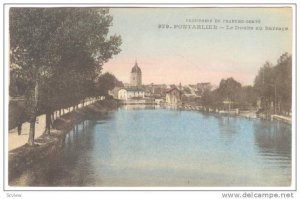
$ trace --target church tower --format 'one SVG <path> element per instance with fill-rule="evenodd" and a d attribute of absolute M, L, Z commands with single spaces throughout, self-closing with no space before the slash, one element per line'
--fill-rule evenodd
<path fill-rule="evenodd" d="M 133 86 L 138 87 L 142 85 L 142 74 L 141 70 L 138 65 L 137 62 L 138 61 L 135 61 L 135 65 L 133 67 L 131 71 L 130 81 L 130 85 Z"/>

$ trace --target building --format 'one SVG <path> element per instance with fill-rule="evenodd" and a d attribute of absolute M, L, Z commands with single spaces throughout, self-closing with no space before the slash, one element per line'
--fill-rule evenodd
<path fill-rule="evenodd" d="M 158 98 L 162 98 L 166 99 L 165 98 L 166 93 L 167 85 L 161 84 L 156 84 L 150 83 L 152 84 L 144 85 L 143 86 L 144 90 L 145 88 L 145 97 L 153 98 L 158 99 Z"/>
<path fill-rule="evenodd" d="M 130 86 L 135 87 L 140 87 L 142 84 L 142 72 L 136 61 L 134 66 L 133 67 L 131 71 L 130 80 Z"/>
<path fill-rule="evenodd" d="M 112 91 L 111 89 L 110 93 L 113 97 L 123 101 L 123 103 L 129 103 L 133 102 L 136 103 L 140 103 L 146 100 L 144 100 L 145 96 L 145 91 L 142 85 L 142 73 L 136 61 L 134 66 L 132 67 L 130 77 L 130 84 L 125 84 L 121 82 L 117 82 L 116 86 Z"/>
<path fill-rule="evenodd" d="M 143 89 L 138 87 L 131 87 L 127 88 L 124 88 L 119 90 L 118 95 L 118 99 L 123 100 L 128 100 L 133 99 L 137 100 L 142 99 L 145 97 L 145 93 Z"/>
<path fill-rule="evenodd" d="M 181 105 L 182 103 L 181 99 L 182 95 L 182 92 L 176 87 L 174 87 L 166 91 L 166 104 L 171 105 Z"/>

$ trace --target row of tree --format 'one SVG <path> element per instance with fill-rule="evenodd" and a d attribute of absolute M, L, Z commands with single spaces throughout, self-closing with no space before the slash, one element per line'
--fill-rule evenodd
<path fill-rule="evenodd" d="M 236 108 L 243 109 L 250 109 L 255 106 L 256 102 L 256 94 L 252 86 L 243 86 L 237 81 L 232 78 L 228 78 L 226 79 L 222 79 L 217 89 L 212 90 L 208 88 L 205 90 L 203 92 L 200 102 L 204 107 L 213 109 L 224 110 Z"/>
<path fill-rule="evenodd" d="M 255 78 L 254 86 L 243 86 L 237 81 L 232 78 L 222 79 L 217 89 L 211 90 L 212 87 L 208 87 L 202 92 L 202 96 L 200 102 L 204 107 L 214 109 L 219 109 L 238 108 L 243 109 L 260 108 L 260 112 L 267 114 L 278 114 L 289 115 L 291 111 L 292 97 L 292 58 L 288 53 L 284 53 L 278 60 L 276 65 L 274 67 L 270 62 L 266 62 L 260 69 Z"/>
<path fill-rule="evenodd" d="M 109 13 L 109 9 L 89 8 L 11 8 L 9 14 L 10 46 L 10 68 L 11 72 L 10 87 L 10 95 L 23 95 L 25 99 L 26 115 L 25 120 L 30 121 L 30 128 L 28 144 L 34 145 L 34 133 L 36 116 L 43 113 L 46 114 L 46 126 L 45 133 L 50 134 L 50 127 L 51 115 L 55 110 L 76 105 L 88 97 L 94 97 L 107 92 L 107 88 L 111 87 L 116 78 L 110 74 L 101 75 L 102 65 L 115 55 L 120 53 L 121 37 L 116 35 L 109 36 L 109 28 L 112 23 L 112 17 Z"/>
<path fill-rule="evenodd" d="M 289 115 L 291 111 L 292 99 L 292 57 L 288 53 L 284 53 L 278 60 L 276 65 L 274 67 L 270 62 L 266 62 L 260 69 L 258 74 L 255 79 L 254 87 L 259 97 L 262 111 L 268 114 L 273 114 L 271 113 L 278 114 Z"/>

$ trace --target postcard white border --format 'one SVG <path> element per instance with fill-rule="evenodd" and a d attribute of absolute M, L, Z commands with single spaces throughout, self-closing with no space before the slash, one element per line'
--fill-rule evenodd
<path fill-rule="evenodd" d="M 14 187 L 10 187 L 8 184 L 8 136 L 5 136 L 5 165 L 5 181 L 4 188 L 8 191 L 31 191 L 43 190 L 50 191 L 60 191 L 64 190 L 77 191 L 86 191 L 91 190 L 95 191 L 108 190 L 179 190 L 218 191 L 253 191 L 251 190 L 260 191 L 290 191 L 296 189 L 296 170 L 295 166 L 296 142 L 296 135 L 295 126 L 298 119 L 295 117 L 296 113 L 296 101 L 295 103 L 296 91 L 296 52 L 296 5 L 287 3 L 281 4 L 216 4 L 147 4 L 100 4 L 76 4 L 76 0 L 73 4 L 12 4 L 8 2 L 4 6 L 5 24 L 5 38 L 4 42 L 5 48 L 4 57 L 5 55 L 4 76 L 6 89 L 4 94 L 5 100 L 4 113 L 5 111 L 5 122 L 8 123 L 8 103 L 9 99 L 8 90 L 8 82 L 9 72 L 8 67 L 9 63 L 8 56 L 9 58 L 8 26 L 8 10 L 10 6 L 19 7 L 66 7 L 70 6 L 79 7 L 93 7 L 97 6 L 104 7 L 205 7 L 219 7 L 217 8 L 226 7 L 283 7 L 287 6 L 293 8 L 293 75 L 293 98 L 293 102 L 292 106 L 293 114 L 292 151 L 292 183 L 290 187 Z M 6 124 L 3 134 L 7 134 L 8 130 L 8 125 Z M 297 86 L 297 93 L 299 93 L 298 88 Z M 297 136 L 298 140 L 299 136 Z"/>

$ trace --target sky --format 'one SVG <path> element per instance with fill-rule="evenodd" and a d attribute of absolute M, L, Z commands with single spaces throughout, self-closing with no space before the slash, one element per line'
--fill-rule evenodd
<path fill-rule="evenodd" d="M 104 72 L 109 72 L 114 74 L 117 78 L 125 83 L 129 83 L 130 73 L 136 59 L 142 71 L 142 78 L 143 84 L 148 84 L 152 83 L 159 84 L 195 84 L 201 82 L 210 82 L 213 84 L 218 85 L 221 79 L 232 77 L 244 85 L 252 85 L 255 77 L 260 67 L 267 61 L 276 64 L 277 60 L 282 53 L 287 52 L 291 54 L 292 50 L 292 8 L 111 8 L 110 12 L 113 17 L 113 24 L 110 30 L 111 34 L 121 35 L 122 39 L 121 52 L 103 65 Z M 178 25 L 215 25 L 218 29 L 183 29 L 173 28 Z M 236 26 L 250 26 L 254 29 L 261 26 L 264 30 L 235 30 Z M 278 30 L 265 30 L 265 26 L 272 27 L 281 27 L 288 28 L 284 31 Z M 163 29 L 158 27 L 162 24 L 169 24 L 173 29 Z M 242 23 L 229 23 L 230 20 L 243 20 Z M 246 23 L 247 20 L 255 20 L 257 23 Z M 186 21 L 193 18 L 194 22 Z M 226 29 L 227 26 L 234 29 Z M 219 20 L 218 24 L 214 21 Z"/>

